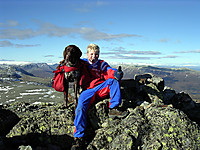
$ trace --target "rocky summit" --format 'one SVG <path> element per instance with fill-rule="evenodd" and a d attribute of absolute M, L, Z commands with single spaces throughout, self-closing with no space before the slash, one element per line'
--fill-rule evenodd
<path fill-rule="evenodd" d="M 166 86 L 163 79 L 152 74 L 145 74 L 141 75 L 137 75 L 132 79 L 122 80 L 121 83 L 122 103 L 120 107 L 123 111 L 128 111 L 128 114 L 122 118 L 114 117 L 109 117 L 108 112 L 109 98 L 96 103 L 91 106 L 88 112 L 88 122 L 86 134 L 86 145 L 85 149 L 90 150 L 100 150 L 98 149 L 111 150 L 120 149 L 127 150 L 147 150 L 152 149 L 159 150 L 163 149 L 164 150 L 195 150 L 200 149 L 200 104 L 193 101 L 187 93 L 181 92 L 177 93 L 174 89 Z M 67 108 L 63 108 L 62 103 L 47 103 L 31 104 L 23 102 L 15 102 L 10 104 L 2 104 L 0 110 L 0 149 L 5 150 L 9 149 L 32 150 L 66 150 L 70 149 L 73 142 L 73 137 L 74 127 L 73 123 L 74 117 L 74 103 L 69 104 Z"/>

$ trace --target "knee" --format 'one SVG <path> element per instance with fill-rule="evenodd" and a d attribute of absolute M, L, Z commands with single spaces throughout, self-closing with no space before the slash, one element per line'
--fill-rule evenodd
<path fill-rule="evenodd" d="M 117 80 L 110 78 L 106 80 L 108 83 L 109 84 L 111 84 L 117 81 Z"/>
<path fill-rule="evenodd" d="M 87 98 L 86 90 L 85 92 L 84 90 L 80 95 L 78 101 L 78 103 L 81 103 L 79 104 L 83 103 L 84 103 L 84 102 Z"/>
<path fill-rule="evenodd" d="M 87 107 L 90 101 L 92 93 L 91 95 L 91 92 L 90 92 L 86 90 L 87 91 L 83 91 L 80 95 L 78 100 L 78 104 L 77 107 Z"/>
<path fill-rule="evenodd" d="M 111 84 L 118 86 L 119 86 L 119 81 L 118 81 L 115 79 L 110 78 L 109 80 L 108 78 L 108 82 L 111 86 Z"/>
<path fill-rule="evenodd" d="M 75 112 L 76 115 L 82 115 L 80 114 L 85 115 L 87 114 L 88 105 L 87 107 L 87 105 L 79 104 L 76 109 Z"/>
<path fill-rule="evenodd" d="M 76 107 L 75 113 L 76 115 L 80 113 L 82 111 L 83 107 L 84 106 L 80 105 Z"/>

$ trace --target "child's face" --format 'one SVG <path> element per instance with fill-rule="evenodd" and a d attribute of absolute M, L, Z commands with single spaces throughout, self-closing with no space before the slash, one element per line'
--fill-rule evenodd
<path fill-rule="evenodd" d="M 96 52 L 93 50 L 89 51 L 87 54 L 88 60 L 92 63 L 94 63 L 98 60 L 99 56 L 99 52 L 97 50 Z"/>

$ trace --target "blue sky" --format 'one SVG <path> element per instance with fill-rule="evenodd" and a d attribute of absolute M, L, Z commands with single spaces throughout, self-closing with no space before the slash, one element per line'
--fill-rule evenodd
<path fill-rule="evenodd" d="M 108 0 L 101 0 L 97 1 L 93 0 L 32 0 L 0 0 L 0 61 L 20 61 L 37 62 L 58 63 L 62 58 L 62 52 L 67 45 L 74 44 L 78 46 L 83 52 L 82 57 L 86 57 L 86 48 L 91 42 L 99 45 L 101 49 L 100 58 L 110 62 L 145 64 L 149 64 L 154 65 L 158 64 L 167 65 L 200 65 L 199 59 L 200 53 L 200 0 Z"/>

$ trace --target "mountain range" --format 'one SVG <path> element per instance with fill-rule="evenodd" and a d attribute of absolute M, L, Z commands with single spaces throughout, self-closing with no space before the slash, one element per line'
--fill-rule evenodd
<path fill-rule="evenodd" d="M 173 68 L 161 67 L 157 67 L 146 65 L 138 65 L 124 64 L 120 64 L 124 73 L 124 75 L 123 79 L 130 79 L 134 78 L 135 75 L 140 74 L 151 73 L 164 79 L 165 81 L 165 85 L 171 87 L 177 91 L 179 91 L 177 92 L 183 91 L 189 94 L 196 101 L 200 101 L 200 86 L 199 88 L 200 82 L 200 71 L 195 70 L 187 68 Z M 31 64 L 18 65 L 14 65 L 0 64 L 0 81 L 2 81 L 6 79 L 19 80 L 25 80 L 34 81 L 50 86 L 50 80 L 53 76 L 53 71 L 56 70 L 57 64 L 37 63 L 29 63 Z M 118 68 L 117 64 L 113 65 L 111 67 Z"/>

